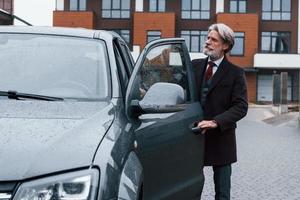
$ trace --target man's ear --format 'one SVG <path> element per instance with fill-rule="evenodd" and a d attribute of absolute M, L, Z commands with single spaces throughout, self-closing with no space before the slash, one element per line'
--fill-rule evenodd
<path fill-rule="evenodd" d="M 228 51 L 229 47 L 229 45 L 225 43 L 223 43 L 222 48 L 223 51 L 226 52 Z"/>

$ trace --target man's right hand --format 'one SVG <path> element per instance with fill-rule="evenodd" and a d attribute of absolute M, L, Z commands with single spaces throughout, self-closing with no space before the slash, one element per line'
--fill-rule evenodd
<path fill-rule="evenodd" d="M 205 134 L 206 131 L 210 129 L 217 128 L 218 126 L 217 122 L 214 120 L 203 120 L 199 122 L 197 126 L 198 127 L 202 129 L 202 132 L 200 133 Z"/>

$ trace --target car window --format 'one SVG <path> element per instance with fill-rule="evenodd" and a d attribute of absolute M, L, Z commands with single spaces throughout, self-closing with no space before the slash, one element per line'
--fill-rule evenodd
<path fill-rule="evenodd" d="M 32 93 L 42 95 L 47 95 L 65 98 L 92 99 L 100 99 L 109 97 L 109 78 L 106 46 L 104 41 L 90 39 L 71 37 L 30 34 L 0 34 L 0 58 L 1 62 L 0 69 L 1 78 L 0 80 L 1 90 L 12 90 L 24 93 Z"/>
<path fill-rule="evenodd" d="M 124 58 L 125 59 L 127 64 L 127 69 L 130 76 L 133 70 L 134 62 L 130 53 L 130 51 L 128 47 L 122 42 L 120 43 L 121 51 L 123 52 Z"/>
<path fill-rule="evenodd" d="M 121 83 L 120 83 L 123 96 L 124 95 L 125 95 L 126 90 L 129 80 L 128 73 L 126 69 L 126 66 L 122 58 L 121 53 L 119 50 L 119 49 L 115 43 L 114 46 L 114 51 L 116 59 L 116 62 L 118 70 L 119 78 Z"/>
<path fill-rule="evenodd" d="M 187 78 L 187 74 L 186 65 L 184 57 L 184 53 L 182 49 L 180 44 L 163 45 L 158 46 L 150 50 L 147 55 L 138 74 L 138 79 L 135 80 L 140 83 L 134 83 L 140 85 L 140 93 L 141 99 L 145 93 L 146 93 L 152 85 L 158 82 L 162 82 L 178 84 L 184 89 L 185 93 L 185 99 L 190 100 L 189 94 L 189 90 Z"/>

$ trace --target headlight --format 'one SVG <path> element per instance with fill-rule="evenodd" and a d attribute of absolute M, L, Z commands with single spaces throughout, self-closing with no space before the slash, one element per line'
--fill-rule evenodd
<path fill-rule="evenodd" d="M 21 184 L 14 197 L 13 200 L 94 200 L 96 196 L 96 192 L 98 187 L 99 172 L 95 169 L 90 170 L 81 171 L 63 174 L 39 179 L 27 182 Z"/>

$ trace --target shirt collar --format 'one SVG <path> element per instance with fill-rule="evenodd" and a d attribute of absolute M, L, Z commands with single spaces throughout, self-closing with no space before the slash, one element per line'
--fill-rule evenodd
<path fill-rule="evenodd" d="M 219 66 L 224 58 L 224 56 L 222 56 L 222 57 L 212 62 L 214 63 L 216 67 L 220 67 Z M 211 61 L 210 57 L 209 56 L 208 61 Z"/>

